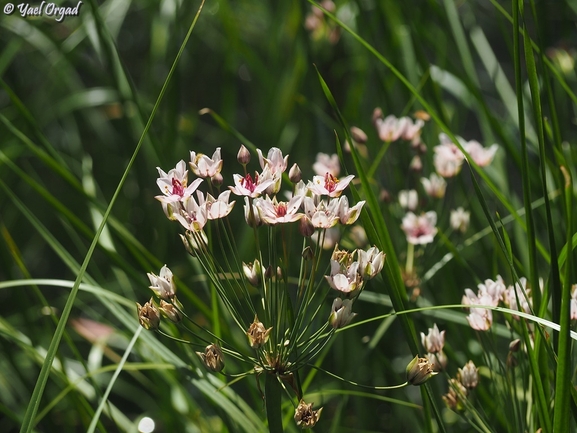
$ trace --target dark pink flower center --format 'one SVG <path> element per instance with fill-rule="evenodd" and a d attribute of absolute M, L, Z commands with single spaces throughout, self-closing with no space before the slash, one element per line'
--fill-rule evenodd
<path fill-rule="evenodd" d="M 278 217 L 284 217 L 287 213 L 287 207 L 285 203 L 279 203 L 275 208 L 276 213 Z"/>
<path fill-rule="evenodd" d="M 338 179 L 334 177 L 331 173 L 327 172 L 325 175 L 325 189 L 330 193 L 334 191 L 335 191 L 336 187 L 337 187 Z"/>
<path fill-rule="evenodd" d="M 173 178 L 172 181 L 172 187 L 173 185 L 172 194 L 174 195 L 178 195 L 182 197 L 184 194 L 184 188 L 181 182 L 177 179 Z"/>
<path fill-rule="evenodd" d="M 248 173 L 241 181 L 241 185 L 252 193 L 253 192 L 254 192 L 257 186 L 258 182 L 258 173 L 255 173 L 255 177 L 254 182 L 252 178 Z"/>

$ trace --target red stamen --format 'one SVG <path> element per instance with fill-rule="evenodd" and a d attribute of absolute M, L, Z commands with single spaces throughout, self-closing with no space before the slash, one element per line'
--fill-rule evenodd
<path fill-rule="evenodd" d="M 178 195 L 182 197 L 184 194 L 184 190 L 183 186 L 179 180 L 174 178 L 172 180 L 172 184 L 173 188 L 172 193 L 174 195 Z"/>

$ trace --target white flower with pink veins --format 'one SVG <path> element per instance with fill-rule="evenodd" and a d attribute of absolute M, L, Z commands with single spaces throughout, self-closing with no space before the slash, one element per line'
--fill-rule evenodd
<path fill-rule="evenodd" d="M 496 143 L 485 149 L 478 141 L 472 140 L 464 144 L 464 148 L 476 164 L 481 167 L 485 167 L 491 163 L 499 147 Z"/>
<path fill-rule="evenodd" d="M 231 190 L 222 192 L 217 199 L 210 194 L 207 193 L 206 200 L 200 191 L 197 192 L 199 206 L 206 206 L 207 216 L 208 220 L 213 220 L 225 217 L 229 214 L 234 206 L 235 202 L 228 203 L 229 201 Z"/>
<path fill-rule="evenodd" d="M 349 293 L 359 288 L 362 284 L 362 278 L 358 272 L 359 264 L 358 262 L 354 262 L 345 269 L 337 260 L 331 260 L 331 271 L 330 276 L 325 276 L 331 288 L 345 293 Z"/>
<path fill-rule="evenodd" d="M 163 203 L 173 203 L 178 201 L 182 201 L 193 194 L 203 180 L 198 178 L 189 185 L 188 184 L 188 173 L 185 162 L 181 160 L 176 166 L 175 168 L 166 173 L 159 167 L 157 167 L 159 177 L 157 180 L 157 184 L 163 194 L 164 195 L 156 196 L 155 198 Z"/>
<path fill-rule="evenodd" d="M 408 212 L 403 219 L 401 227 L 407 237 L 408 242 L 415 245 L 420 244 L 424 245 L 432 242 L 437 232 L 436 224 L 437 218 L 436 212 L 430 211 L 426 213 L 418 216 L 411 212 Z"/>
<path fill-rule="evenodd" d="M 229 186 L 229 189 L 235 194 L 241 196 L 246 196 L 254 198 L 259 196 L 270 186 L 275 182 L 270 173 L 267 166 L 261 174 L 255 173 L 254 179 L 249 173 L 244 177 L 238 174 L 233 175 L 235 187 Z"/>
<path fill-rule="evenodd" d="M 327 204 L 326 200 L 320 200 L 317 205 L 312 197 L 305 196 L 303 200 L 304 202 L 304 208 L 305 214 L 310 220 L 312 224 L 315 228 L 321 228 L 326 229 L 335 226 L 339 221 L 339 216 L 337 212 L 338 201 L 334 200 Z"/>
<path fill-rule="evenodd" d="M 195 232 L 201 231 L 205 225 L 208 219 L 208 215 L 206 205 L 206 203 L 199 205 L 193 197 L 189 197 L 184 204 L 179 213 L 175 213 L 175 217 L 185 229 Z"/>
<path fill-rule="evenodd" d="M 265 199 L 259 198 L 255 199 L 254 204 L 258 211 L 261 219 L 266 223 L 272 225 L 283 223 L 288 223 L 297 221 L 305 215 L 298 212 L 304 196 L 295 196 L 288 202 L 278 202 L 275 197 L 272 201 L 268 195 Z"/>
<path fill-rule="evenodd" d="M 347 187 L 354 177 L 354 175 L 350 175 L 340 179 L 338 179 L 330 173 L 327 173 L 323 176 L 314 176 L 312 181 L 307 186 L 310 191 L 318 195 L 327 195 L 331 197 L 339 197 L 344 189 Z"/>
<path fill-rule="evenodd" d="M 223 164 L 221 157 L 220 148 L 217 148 L 211 159 L 206 155 L 201 153 L 197 153 L 193 151 L 190 152 L 191 162 L 189 163 L 193 173 L 199 177 L 204 178 L 208 177 L 211 178 L 217 174 L 219 174 L 222 168 Z"/>

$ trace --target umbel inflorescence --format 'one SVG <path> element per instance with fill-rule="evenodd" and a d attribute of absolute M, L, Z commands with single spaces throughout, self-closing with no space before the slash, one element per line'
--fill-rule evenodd
<path fill-rule="evenodd" d="M 359 216 L 365 201 L 351 205 L 344 193 L 354 176 L 339 178 L 329 170 L 305 183 L 299 168 L 295 163 L 287 173 L 288 159 L 278 148 L 273 148 L 265 155 L 257 149 L 260 171 L 248 171 L 251 153 L 242 145 L 237 157 L 243 173 L 233 174 L 233 184 L 225 187 L 221 172 L 223 165 L 220 149 L 216 149 L 212 157 L 191 151 L 189 166 L 196 178 L 189 182 L 188 166 L 183 160 L 167 173 L 158 167 L 160 193 L 157 197 L 167 218 L 178 223 L 183 229 L 181 236 L 186 251 L 198 260 L 209 283 L 216 291 L 232 320 L 246 336 L 246 344 L 224 341 L 206 329 L 198 327 L 196 343 L 207 347 L 198 355 L 206 367 L 213 371 L 222 371 L 225 366 L 225 357 L 233 357 L 247 364 L 247 374 L 273 374 L 294 391 L 297 423 L 303 424 L 303 407 L 311 408 L 303 402 L 299 383 L 294 373 L 313 359 L 326 345 L 337 329 L 348 325 L 354 317 L 353 305 L 367 282 L 382 270 L 386 255 L 375 247 L 350 252 L 336 247 L 329 258 L 321 252 L 327 229 L 354 224 Z M 159 275 L 148 274 L 154 297 L 143 306 L 138 305 L 139 320 L 143 328 L 160 331 L 160 321 L 166 320 L 186 326 L 189 322 L 195 326 L 176 297 L 176 288 L 171 270 L 164 265 Z M 242 197 L 244 220 L 254 235 L 254 249 L 250 257 L 239 257 L 235 235 L 228 217 L 237 202 L 231 200 L 231 194 Z M 310 427 L 321 413 L 309 411 L 316 416 L 307 416 L 306 426 Z"/>

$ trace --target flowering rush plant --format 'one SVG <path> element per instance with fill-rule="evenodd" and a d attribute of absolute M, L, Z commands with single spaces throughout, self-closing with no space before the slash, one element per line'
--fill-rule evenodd
<path fill-rule="evenodd" d="M 223 163 L 219 147 L 212 156 L 191 152 L 189 166 L 196 178 L 190 182 L 187 164 L 183 160 L 166 173 L 159 167 L 157 183 L 161 194 L 155 197 L 161 204 L 166 217 L 180 225 L 183 232 L 180 236 L 187 252 L 197 259 L 207 279 L 218 294 L 231 319 L 246 337 L 244 344 L 225 341 L 214 333 L 195 324 L 177 298 L 173 274 L 165 265 L 158 275 L 148 274 L 154 296 L 143 306 L 137 305 L 141 326 L 171 336 L 159 328 L 163 320 L 197 328 L 193 334 L 198 340 L 189 342 L 206 348 L 197 354 L 208 369 L 225 374 L 225 358 L 231 357 L 246 365 L 247 371 L 233 376 L 254 374 L 267 380 L 264 396 L 268 401 L 271 381 L 294 393 L 295 421 L 303 428 L 314 426 L 321 411 L 312 411 L 312 403 L 304 403 L 297 371 L 312 361 L 334 336 L 336 330 L 349 324 L 354 317 L 353 305 L 368 281 L 381 272 L 386 255 L 375 247 L 364 250 L 345 251 L 336 246 L 330 258 L 321 252 L 326 231 L 339 225 L 352 225 L 358 218 L 365 202 L 360 201 L 352 206 L 344 193 L 354 176 L 338 177 L 328 170 L 305 183 L 296 164 L 287 173 L 288 159 L 278 148 L 271 148 L 266 156 L 257 149 L 260 171 L 252 172 L 247 169 L 251 159 L 249 150 L 242 145 L 236 157 L 244 172 L 233 175 L 233 184 L 225 188 L 222 173 Z M 245 221 L 252 229 L 254 236 L 254 249 L 250 257 L 240 257 L 233 229 L 228 217 L 237 203 L 230 195 L 241 198 Z M 298 254 L 290 249 L 296 246 Z"/>

